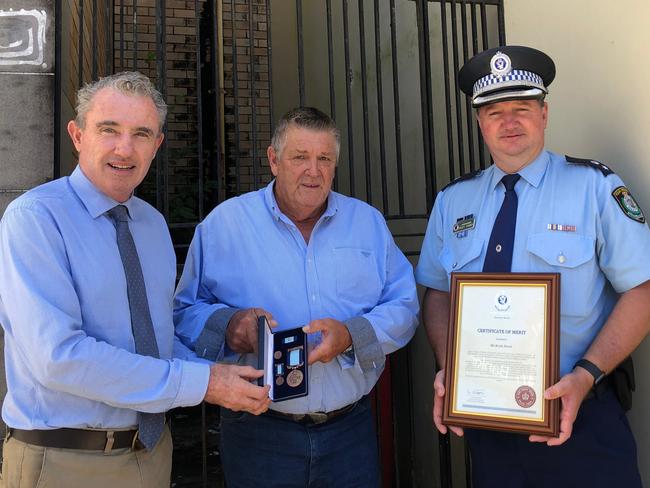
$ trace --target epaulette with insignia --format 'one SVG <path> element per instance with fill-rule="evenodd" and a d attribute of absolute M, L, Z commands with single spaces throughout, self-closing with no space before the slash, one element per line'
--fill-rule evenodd
<path fill-rule="evenodd" d="M 574 164 L 586 166 L 589 166 L 602 172 L 604 176 L 607 176 L 615 173 L 609 167 L 602 163 L 598 161 L 586 159 L 577 158 L 566 155 L 565 156 L 566 161 L 570 164 Z"/>
<path fill-rule="evenodd" d="M 468 173 L 456 178 L 450 182 L 441 189 L 441 191 L 443 191 L 457 183 L 468 180 L 472 179 L 477 176 L 481 174 L 483 170 L 477 170 L 472 172 Z"/>

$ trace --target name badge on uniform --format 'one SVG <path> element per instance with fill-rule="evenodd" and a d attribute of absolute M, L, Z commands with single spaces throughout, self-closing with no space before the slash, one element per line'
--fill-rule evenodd
<path fill-rule="evenodd" d="M 457 238 L 463 238 L 468 235 L 468 231 L 475 228 L 475 218 L 473 214 L 468 215 L 463 217 L 458 218 L 452 229 Z"/>

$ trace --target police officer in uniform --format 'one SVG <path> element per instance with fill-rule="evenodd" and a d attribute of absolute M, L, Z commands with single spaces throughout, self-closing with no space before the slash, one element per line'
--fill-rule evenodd
<path fill-rule="evenodd" d="M 415 279 L 427 288 L 423 305 L 423 320 L 440 368 L 434 383 L 434 423 L 441 433 L 465 434 L 470 446 L 474 487 L 510 487 L 641 486 L 635 442 L 616 391 L 613 372 L 648 334 L 650 317 L 650 233 L 643 214 L 627 187 L 611 169 L 601 163 L 557 154 L 544 148 L 544 133 L 548 119 L 547 88 L 555 76 L 555 64 L 546 54 L 525 46 L 503 46 L 480 53 L 467 62 L 459 73 L 460 88 L 471 97 L 481 131 L 494 162 L 489 168 L 460 178 L 439 192 L 432 210 Z M 556 438 L 444 426 L 441 421 L 444 396 L 444 367 L 449 306 L 450 273 L 455 272 L 560 272 L 561 280 L 560 380 L 538 396 L 548 399 L 560 399 L 560 434 Z"/>

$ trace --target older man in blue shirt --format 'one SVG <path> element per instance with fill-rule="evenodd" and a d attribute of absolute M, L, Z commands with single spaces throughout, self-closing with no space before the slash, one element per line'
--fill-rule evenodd
<path fill-rule="evenodd" d="M 418 306 L 412 267 L 397 247 L 380 212 L 365 203 L 331 191 L 339 149 L 339 133 L 330 117 L 313 108 L 300 108 L 286 114 L 279 122 L 267 154 L 275 180 L 263 189 L 227 201 L 216 208 L 196 230 L 176 296 L 175 313 L 177 329 L 185 341 L 193 345 L 199 355 L 213 359 L 231 353 L 243 354 L 242 360 L 252 365 L 256 360 L 257 316 L 264 314 L 276 322 L 278 331 L 303 325 L 311 343 L 308 396 L 271 404 L 270 410 L 259 418 L 222 409 L 222 458 L 226 482 L 233 487 L 379 486 L 376 438 L 367 397 L 384 368 L 386 355 L 407 344 L 416 330 Z"/>
<path fill-rule="evenodd" d="M 545 53 L 523 46 L 504 46 L 482 52 L 467 62 L 459 74 L 461 88 L 471 97 L 483 138 L 495 162 L 491 167 L 454 181 L 438 194 L 428 226 L 416 275 L 418 282 L 427 287 L 423 305 L 424 322 L 439 365 L 444 369 L 449 309 L 449 285 L 451 272 L 540 272 L 561 274 L 560 381 L 543 392 L 544 398 L 561 400 L 560 437 L 528 436 L 471 429 L 465 431 L 471 451 L 474 487 L 616 486 L 640 487 L 635 443 L 609 374 L 632 352 L 649 332 L 650 314 L 650 234 L 642 212 L 619 177 L 601 163 L 559 155 L 544 149 L 544 134 L 549 110 L 544 98 L 555 75 L 555 64 Z M 445 434 L 449 428 L 441 422 L 445 391 L 442 370 L 435 378 L 434 423 Z M 462 428 L 448 427 L 454 432 L 463 436 Z"/>
<path fill-rule="evenodd" d="M 1 412 L 9 433 L 4 445 L 1 487 L 59 486 L 69 488 L 135 487 L 152 488 L 169 487 L 172 445 L 163 413 L 172 408 L 197 404 L 204 400 L 238 410 L 245 409 L 258 414 L 268 408 L 268 390 L 248 383 L 262 373 L 249 367 L 209 364 L 187 349 L 175 336 L 172 317 L 172 302 L 175 279 L 175 255 L 165 221 L 155 209 L 132 194 L 144 177 L 163 138 L 166 105 L 149 80 L 139 73 L 120 73 L 86 86 L 78 93 L 77 118 L 67 126 L 79 156 L 79 165 L 71 175 L 33 189 L 10 204 L 0 223 L 0 320 L 5 332 L 5 356 L 8 392 Z"/>

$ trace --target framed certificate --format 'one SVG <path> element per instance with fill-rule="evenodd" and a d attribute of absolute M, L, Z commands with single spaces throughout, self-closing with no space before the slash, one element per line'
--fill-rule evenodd
<path fill-rule="evenodd" d="M 559 400 L 543 400 L 544 391 L 559 380 L 560 273 L 452 273 L 450 319 L 447 347 L 445 380 L 446 392 L 444 403 L 443 423 L 456 426 L 555 436 L 559 434 Z"/>

